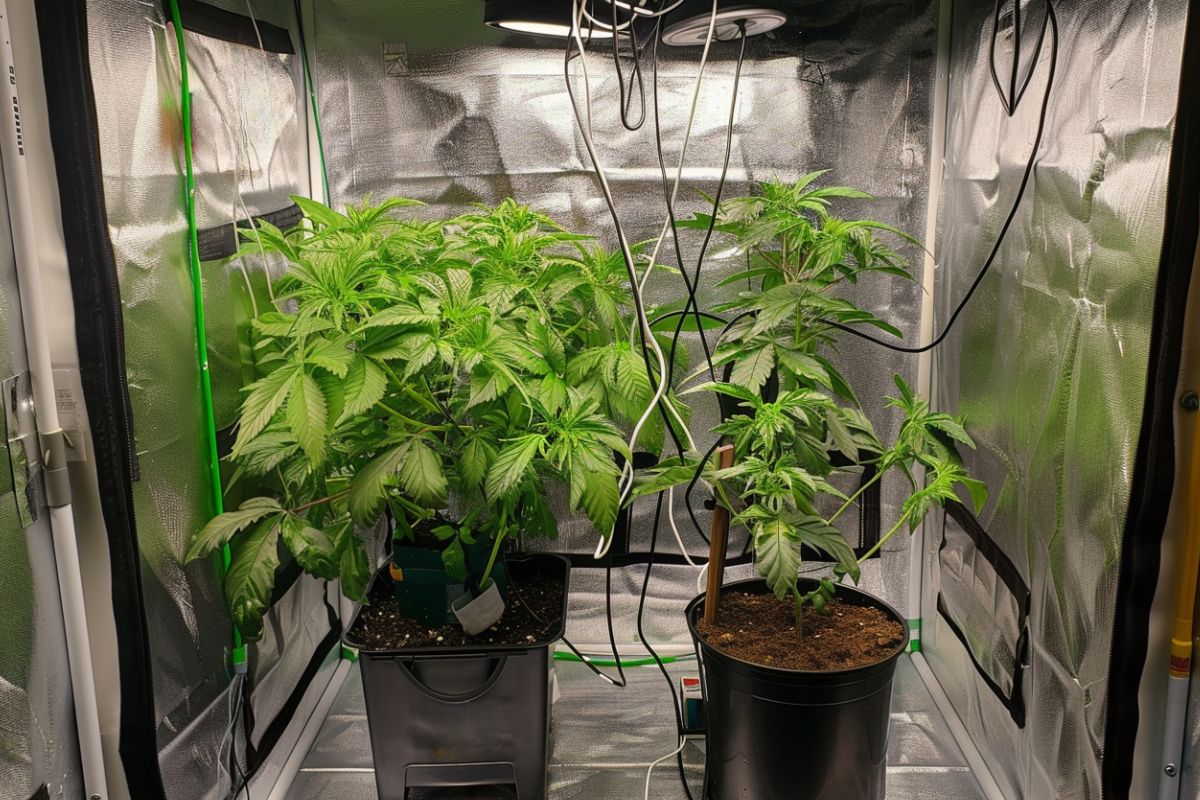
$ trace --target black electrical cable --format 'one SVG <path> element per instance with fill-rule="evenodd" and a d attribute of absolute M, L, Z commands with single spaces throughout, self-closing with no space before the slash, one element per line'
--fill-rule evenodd
<path fill-rule="evenodd" d="M 680 266 L 689 293 L 684 308 L 685 315 L 689 308 L 693 308 L 711 379 L 716 380 L 715 369 L 700 319 L 699 301 L 696 295 L 704 259 L 714 231 L 727 178 L 736 119 L 736 111 L 741 72 L 744 62 L 747 39 L 744 21 L 738 21 L 740 45 L 736 66 L 726 132 L 723 165 L 714 197 L 713 208 L 698 257 L 692 281 L 688 281 L 686 271 L 681 258 L 675 215 L 669 191 L 666 186 L 666 170 L 662 147 L 658 97 L 657 42 L 655 46 L 653 63 L 654 73 L 653 93 L 654 99 L 656 141 L 660 168 L 663 178 L 668 212 Z M 707 545 L 709 541 L 696 515 L 691 496 L 705 463 L 715 449 L 715 444 L 700 463 L 685 493 L 685 504 L 692 526 Z M 668 363 L 674 363 L 675 354 L 685 317 L 680 315 L 672 339 Z M 672 381 L 668 380 L 668 391 Z"/>
<path fill-rule="evenodd" d="M 626 90 L 625 77 L 621 63 L 618 5 L 614 2 L 609 2 L 612 13 L 613 49 L 614 66 L 617 78 L 620 104 L 620 116 L 622 124 L 628 131 L 636 132 L 644 125 L 646 118 L 646 100 L 643 73 L 641 67 L 644 45 L 639 49 L 636 20 L 631 13 L 629 28 L 629 38 L 634 62 L 630 77 L 630 84 L 628 92 Z M 629 108 L 634 99 L 633 82 L 636 78 L 640 110 L 639 120 L 635 123 L 629 122 Z"/>
<path fill-rule="evenodd" d="M 672 678 L 662 659 L 646 637 L 643 628 L 644 611 L 650 578 L 654 563 L 664 497 L 661 491 L 657 496 L 657 501 L 654 522 L 652 528 L 649 555 L 642 583 L 636 620 L 636 627 L 639 639 L 652 657 L 669 688 L 675 713 L 678 739 L 682 742 L 686 729 L 686 721 L 681 703 Z M 676 754 L 680 779 L 688 799 L 694 800 L 686 778 L 682 748 Z"/>
<path fill-rule="evenodd" d="M 652 89 L 655 129 L 655 143 L 663 190 L 676 260 L 686 287 L 687 299 L 684 309 L 685 313 L 690 307 L 697 311 L 696 321 L 697 327 L 701 332 L 701 343 L 711 376 L 713 372 L 712 356 L 698 316 L 699 304 L 696 298 L 697 287 L 689 277 L 683 256 L 674 206 L 673 191 L 668 178 L 663 149 L 660 110 L 658 99 L 658 49 L 661 39 L 660 31 L 661 21 L 656 29 L 652 54 Z M 728 144 L 727 142 L 726 166 L 728 162 Z M 679 330 L 678 326 L 675 335 L 677 340 Z M 667 362 L 673 365 L 673 357 Z M 724 170 L 721 179 L 724 183 Z"/>
<path fill-rule="evenodd" d="M 692 311 L 675 310 L 677 311 L 666 312 L 649 321 L 652 328 L 665 321 L 677 317 L 692 313 Z M 699 311 L 698 315 L 705 319 L 724 324 L 727 320 L 721 316 L 707 312 Z"/>
<path fill-rule="evenodd" d="M 624 689 L 628 684 L 616 642 L 612 611 L 612 594 L 611 587 L 612 565 L 612 557 L 610 553 L 606 559 L 606 567 L 605 594 L 607 627 L 610 647 L 619 677 L 615 679 L 595 666 L 590 659 L 581 653 L 566 637 L 562 637 L 564 643 L 592 672 L 612 685 Z"/>
<path fill-rule="evenodd" d="M 889 342 L 832 320 L 821 320 L 824 324 L 896 352 L 918 354 L 931 350 L 941 344 L 952 330 L 958 318 L 993 265 L 1010 228 L 1018 213 L 1035 166 L 1045 130 L 1050 98 L 1056 75 L 1059 46 L 1059 32 L 1057 19 L 1053 4 L 1049 2 L 1037 44 L 1040 51 L 1048 27 L 1051 33 L 1051 45 L 1049 71 L 1036 133 L 1030 156 L 1025 167 L 1016 198 L 989 255 L 966 293 L 954 309 L 941 333 L 927 344 L 916 347 L 906 347 Z M 992 78 L 1003 107 L 1010 118 L 1014 115 L 1034 73 L 1031 68 L 1021 88 L 1017 91 L 1017 75 L 1019 67 L 1019 10 L 1016 19 L 1018 37 L 1014 47 L 1013 71 L 1010 86 L 1014 94 L 1006 97 L 995 70 L 994 55 L 1002 2 L 997 1 L 995 20 L 991 36 Z"/>
<path fill-rule="evenodd" d="M 693 278 L 689 281 L 680 248 L 676 221 L 663 155 L 658 98 L 657 35 L 652 57 L 656 144 L 670 224 L 681 274 L 684 278 L 688 296 L 673 333 L 667 363 L 672 366 L 685 319 L 690 310 L 694 310 L 697 328 L 702 340 L 710 374 L 714 374 L 714 367 L 705 337 L 696 293 L 705 255 L 710 242 L 726 181 L 731 153 L 739 82 L 746 49 L 745 24 L 739 23 L 740 43 L 726 135 L 724 161 L 714 201 L 712 216 L 700 250 Z M 673 681 L 663 661 L 645 635 L 643 628 L 644 612 L 650 578 L 653 569 L 664 499 L 663 494 L 659 492 L 652 529 L 648 559 L 639 598 L 637 625 L 639 639 L 652 657 L 669 688 L 676 716 L 677 736 L 682 742 L 686 731 L 686 721 L 681 703 Z M 701 473 L 699 468 L 685 494 L 685 505 L 695 528 L 704 541 L 709 542 L 696 518 L 690 495 Z M 675 755 L 680 781 L 689 800 L 693 798 L 686 774 L 682 747 Z M 700 463 L 705 463 L 719 443 L 718 439 Z M 671 373 L 668 373 L 668 391 L 671 384 Z"/>

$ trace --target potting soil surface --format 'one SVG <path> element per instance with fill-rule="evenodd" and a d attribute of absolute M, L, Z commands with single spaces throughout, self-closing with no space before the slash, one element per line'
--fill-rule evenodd
<path fill-rule="evenodd" d="M 905 628 L 881 609 L 844 603 L 836 598 L 820 612 L 806 606 L 803 616 L 803 636 L 796 636 L 795 604 L 790 600 L 780 600 L 775 595 L 738 592 L 725 592 L 713 624 L 700 623 L 699 629 L 706 642 L 724 654 L 755 664 L 786 669 L 823 671 L 854 668 L 877 663 L 896 653 L 907 639 Z"/>
<path fill-rule="evenodd" d="M 563 584 L 561 580 L 536 576 L 511 585 L 503 617 L 491 628 L 477 636 L 468 636 L 456 622 L 432 627 L 404 616 L 396 597 L 388 590 L 372 596 L 370 605 L 364 606 L 350 635 L 352 641 L 360 642 L 365 650 L 375 650 L 438 647 L 458 647 L 482 644 L 511 645 L 529 645 L 547 643 L 561 625 Z"/>

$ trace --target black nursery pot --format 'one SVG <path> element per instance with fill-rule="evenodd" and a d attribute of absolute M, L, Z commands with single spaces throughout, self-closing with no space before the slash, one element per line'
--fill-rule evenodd
<path fill-rule="evenodd" d="M 760 666 L 726 655 L 707 645 L 696 627 L 703 617 L 704 595 L 697 596 L 686 609 L 689 628 L 702 653 L 705 690 L 707 797 L 714 800 L 884 800 L 890 706 L 894 671 L 904 646 L 883 661 L 860 668 L 835 671 L 797 671 Z M 875 597 L 846 586 L 838 586 L 837 598 L 844 603 L 879 607 L 903 625 L 905 620 L 891 607 Z M 755 579 L 726 584 L 724 592 L 769 593 L 764 581 Z M 801 591 L 815 588 L 816 581 L 800 580 Z"/>
<path fill-rule="evenodd" d="M 514 584 L 534 576 L 558 577 L 563 581 L 563 599 L 559 626 L 542 641 L 526 645 L 473 645 L 468 647 L 377 650 L 365 649 L 347 633 L 345 644 L 358 649 L 379 800 L 405 800 L 408 788 L 507 785 L 515 786 L 519 800 L 545 800 L 551 699 L 549 685 L 552 643 L 562 637 L 565 627 L 569 564 L 560 556 L 540 554 L 506 561 Z M 392 582 L 386 567 L 375 576 L 375 582 Z"/>

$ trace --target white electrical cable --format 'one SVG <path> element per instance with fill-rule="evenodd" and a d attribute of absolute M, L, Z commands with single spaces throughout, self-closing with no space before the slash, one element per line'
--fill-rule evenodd
<path fill-rule="evenodd" d="M 703 77 L 715 31 L 718 12 L 718 0 L 713 0 L 713 6 L 708 30 L 693 91 L 690 109 L 670 200 L 670 209 L 675 206 L 681 184 L 687 150 L 696 115 Z M 629 444 L 631 452 L 634 447 L 641 430 L 665 394 L 667 373 L 660 368 L 661 381 L 654 397 L 648 405 L 634 427 Z M 669 214 L 660 231 L 645 272 L 638 284 L 638 296 L 644 294 L 666 235 L 672 225 Z M 668 403 L 667 408 L 687 437 L 689 449 L 696 450 L 695 444 L 686 425 L 672 404 Z M 632 488 L 633 474 L 631 465 L 627 472 L 623 472 L 621 486 L 621 503 L 625 502 Z M 631 343 L 636 337 L 635 329 L 631 327 Z M 650 337 L 657 350 L 652 333 Z"/>
<path fill-rule="evenodd" d="M 583 9 L 580 0 L 573 0 L 572 35 L 578 48 L 585 95 L 586 124 L 580 124 L 581 133 L 602 189 L 611 205 L 612 193 L 593 141 L 590 82 L 587 67 L 586 50 L 582 33 Z M 655 355 L 661 378 L 652 405 L 657 405 L 665 393 L 667 369 L 664 355 L 655 338 L 646 317 L 636 273 L 632 275 L 632 292 L 644 338 Z M 622 503 L 626 500 L 633 485 L 632 458 L 624 465 L 620 482 Z M 623 254 L 628 264 L 634 265 L 633 256 L 615 213 L 614 205 L 614 220 Z M 607 553 L 615 536 L 610 529 L 608 537 L 601 537 L 594 554 L 595 559 L 603 558 Z M 631 451 L 649 414 L 642 415 L 631 436 L 630 445 Z M 689 448 L 695 450 L 695 444 L 685 426 L 683 430 L 689 441 Z M 573 110 L 578 118 L 579 111 L 573 102 Z"/>
<path fill-rule="evenodd" d="M 620 0 L 611 0 L 610 4 L 620 9 L 629 11 L 643 19 L 653 19 L 664 16 L 682 5 L 687 0 L 678 0 L 668 6 L 657 11 L 650 11 L 639 6 L 634 6 Z M 613 29 L 611 19 L 606 21 L 595 18 L 585 8 L 584 17 L 593 24 L 601 26 L 605 30 L 621 32 L 630 28 L 633 21 L 632 17 L 624 23 L 620 23 Z"/>
<path fill-rule="evenodd" d="M 647 772 L 644 796 L 644 800 L 650 800 L 650 786 L 653 770 L 661 763 L 679 754 L 684 748 L 686 744 L 686 740 L 681 737 L 678 747 L 670 753 L 656 760 L 649 765 Z"/>

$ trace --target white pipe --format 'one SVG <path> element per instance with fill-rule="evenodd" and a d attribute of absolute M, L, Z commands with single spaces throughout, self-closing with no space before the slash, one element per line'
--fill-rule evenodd
<path fill-rule="evenodd" d="M 1177 676 L 1173 674 L 1169 677 L 1163 727 L 1163 769 L 1159 781 L 1159 800 L 1180 800 L 1180 779 L 1184 749 L 1184 733 L 1188 727 L 1187 716 L 1189 700 L 1190 676 Z"/>
<path fill-rule="evenodd" d="M 938 709 L 945 720 L 953 738 L 959 747 L 967 763 L 987 800 L 1006 800 L 1005 796 L 992 774 L 984 758 L 978 749 L 942 687 L 921 652 L 911 653 L 911 660 Z"/>
<path fill-rule="evenodd" d="M 0 0 L 0 78 L 5 88 L 0 102 L 5 119 L 0 144 L 16 259 L 20 303 L 39 437 L 43 444 L 43 468 L 48 475 L 53 470 L 65 470 L 65 452 L 58 447 L 47 448 L 46 444 L 62 437 L 54 389 L 50 346 L 46 325 L 25 149 L 31 145 L 22 126 L 7 0 Z M 98 709 L 73 512 L 69 499 L 51 498 L 50 516 L 68 656 L 85 794 L 91 800 L 104 800 L 107 794 Z"/>

